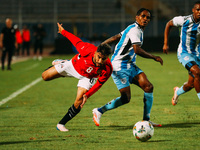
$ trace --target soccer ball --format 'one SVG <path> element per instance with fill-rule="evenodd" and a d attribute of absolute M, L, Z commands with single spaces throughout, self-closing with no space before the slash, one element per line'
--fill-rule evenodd
<path fill-rule="evenodd" d="M 140 141 L 144 142 L 148 140 L 153 136 L 154 130 L 153 125 L 148 121 L 140 121 L 136 123 L 133 128 L 133 134 L 136 138 L 137 139 Z"/>

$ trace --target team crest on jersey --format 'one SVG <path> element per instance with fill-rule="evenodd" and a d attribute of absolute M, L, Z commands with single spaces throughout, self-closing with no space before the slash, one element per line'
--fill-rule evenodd
<path fill-rule="evenodd" d="M 123 79 L 120 79 L 122 84 L 126 84 L 127 81 L 126 78 L 121 78 Z"/>
<path fill-rule="evenodd" d="M 189 57 L 187 56 L 185 57 L 184 58 L 185 61 L 189 60 Z"/>

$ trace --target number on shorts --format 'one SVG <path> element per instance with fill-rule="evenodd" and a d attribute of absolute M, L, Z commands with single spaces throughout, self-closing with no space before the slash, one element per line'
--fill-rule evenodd
<path fill-rule="evenodd" d="M 92 85 L 95 80 L 93 77 L 91 80 L 90 78 L 90 82 Z"/>

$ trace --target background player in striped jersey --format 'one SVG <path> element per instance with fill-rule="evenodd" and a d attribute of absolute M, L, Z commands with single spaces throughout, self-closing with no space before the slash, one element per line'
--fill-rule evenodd
<path fill-rule="evenodd" d="M 79 79 L 78 85 L 77 96 L 73 105 L 71 106 L 66 114 L 57 125 L 57 129 L 61 131 L 68 131 L 68 129 L 66 129 L 64 125 L 70 120 L 78 114 L 88 98 L 101 88 L 101 87 L 108 79 L 111 75 L 112 71 L 112 66 L 109 58 L 108 58 L 111 53 L 111 47 L 107 44 L 103 44 L 97 47 L 89 43 L 83 42 L 81 39 L 70 33 L 65 30 L 64 29 L 61 24 L 58 23 L 59 34 L 60 33 L 71 41 L 71 43 L 75 46 L 79 53 L 79 54 L 75 55 L 71 60 L 53 61 L 53 67 L 51 67 L 42 73 L 42 76 L 45 81 L 48 81 L 59 77 L 63 77 L 70 76 Z"/>
<path fill-rule="evenodd" d="M 141 48 L 143 41 L 143 33 L 144 29 L 148 24 L 152 17 L 151 13 L 148 9 L 142 8 L 136 13 L 136 22 L 128 26 L 125 30 L 118 34 L 110 38 L 102 43 L 111 43 L 115 41 L 119 41 L 117 45 L 115 46 L 115 50 L 111 60 L 113 66 L 113 70 L 112 77 L 121 95 L 121 96 L 114 99 L 110 102 L 103 106 L 102 107 L 93 109 L 93 119 L 96 125 L 99 126 L 100 120 L 102 114 L 109 110 L 114 109 L 129 102 L 131 98 L 130 84 L 135 84 L 141 88 L 144 92 L 144 107 L 143 120 L 150 121 L 150 112 L 152 107 L 153 101 L 153 86 L 147 78 L 146 74 L 135 64 L 136 60 L 136 55 L 138 55 L 145 58 L 149 58 L 161 63 L 162 66 L 163 62 L 162 57 L 152 55 Z M 155 126 L 161 126 L 160 124 L 156 124 L 151 122 Z"/>
<path fill-rule="evenodd" d="M 169 49 L 168 42 L 168 38 L 171 28 L 175 26 L 176 27 L 181 27 L 180 34 L 180 43 L 178 47 L 177 54 L 178 59 L 181 64 L 189 71 L 189 77 L 187 82 L 183 84 L 184 85 L 179 88 L 180 87 L 174 87 L 174 95 L 172 99 L 172 105 L 176 105 L 178 101 L 178 98 L 180 95 L 189 91 L 193 88 L 195 88 L 197 95 L 200 101 L 200 67 L 199 69 L 200 63 L 200 1 L 199 1 L 194 4 L 194 5 L 192 9 L 193 14 L 192 14 L 188 16 L 179 16 L 175 17 L 166 24 L 166 26 L 164 34 L 164 39 L 163 52 L 167 54 Z"/>

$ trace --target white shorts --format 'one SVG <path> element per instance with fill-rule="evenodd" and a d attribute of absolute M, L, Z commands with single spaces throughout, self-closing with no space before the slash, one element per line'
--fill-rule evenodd
<path fill-rule="evenodd" d="M 55 65 L 55 69 L 56 69 L 58 73 L 66 77 L 75 77 L 75 78 L 79 79 L 79 81 L 77 85 L 79 87 L 85 88 L 85 89 L 89 90 L 96 82 L 97 78 L 94 78 L 90 79 L 79 74 L 75 69 L 71 61 L 72 60 L 65 60 L 67 61 L 63 61 L 60 63 Z"/>

